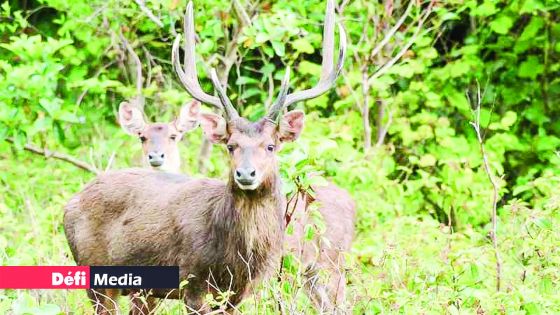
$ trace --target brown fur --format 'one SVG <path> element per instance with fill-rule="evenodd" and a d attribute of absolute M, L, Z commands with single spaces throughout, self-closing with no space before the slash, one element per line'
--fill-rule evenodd
<path fill-rule="evenodd" d="M 329 310 L 343 307 L 346 287 L 343 253 L 349 252 L 354 232 L 355 210 L 355 204 L 348 192 L 329 182 L 328 186 L 319 186 L 313 187 L 316 200 L 308 194 L 302 194 L 288 206 L 289 212 L 295 207 L 293 223 L 295 234 L 287 236 L 285 253 L 290 252 L 300 259 L 308 270 L 306 274 L 312 285 L 307 287 L 310 297 L 318 309 Z M 327 227 L 327 232 L 320 237 L 328 240 L 329 245 L 322 241 L 312 243 L 304 242 L 304 228 L 309 220 L 306 210 L 308 203 L 318 202 L 317 211 L 321 214 Z M 263 120 L 255 124 L 242 122 L 236 127 L 253 136 L 262 132 L 266 126 Z M 254 157 L 254 164 L 260 162 L 266 164 L 265 156 Z M 248 141 L 244 145 L 251 144 L 251 137 L 245 139 L 233 139 L 233 141 Z M 322 272 L 328 274 L 326 279 L 319 279 L 318 274 Z M 173 160 L 180 161 L 178 150 L 175 150 L 177 157 L 169 156 Z M 177 142 L 167 143 L 167 146 L 177 146 Z M 171 171 L 179 172 L 179 164 L 176 169 Z M 262 147 L 257 153 L 264 153 Z M 144 149 L 144 153 L 146 156 L 148 151 Z M 230 126 L 230 133 L 234 132 Z M 166 152 L 174 150 L 165 149 Z M 265 144 L 268 141 L 260 141 Z"/>
<path fill-rule="evenodd" d="M 355 203 L 348 192 L 329 182 L 327 186 L 314 186 L 315 197 L 301 192 L 296 199 L 292 200 L 287 208 L 292 215 L 290 223 L 293 227 L 293 233 L 286 236 L 285 250 L 294 254 L 300 261 L 306 272 L 309 295 L 318 310 L 329 313 L 346 311 L 345 300 L 345 294 L 346 280 L 344 266 L 344 253 L 350 250 L 355 228 Z M 316 236 L 313 241 L 304 241 L 305 226 L 312 221 L 307 210 L 308 206 L 314 202 L 318 203 L 317 210 L 321 215 L 326 226 L 324 234 Z"/>
<path fill-rule="evenodd" d="M 277 182 L 252 193 L 239 193 L 221 181 L 206 179 L 188 179 L 182 176 L 141 169 L 131 169 L 101 174 L 79 194 L 75 196 L 65 209 L 64 225 L 76 262 L 80 265 L 179 265 L 181 279 L 186 279 L 189 274 L 196 276 L 190 279 L 186 294 L 186 303 L 195 309 L 202 307 L 201 299 L 212 284 L 222 291 L 232 290 L 236 293 L 230 302 L 234 305 L 239 302 L 252 280 L 258 279 L 277 266 L 278 255 L 281 251 L 283 228 L 283 200 Z M 163 297 L 170 292 L 164 291 L 155 291 L 156 296 Z"/>
<path fill-rule="evenodd" d="M 183 298 L 189 307 L 196 310 L 207 310 L 202 299 L 206 293 L 218 290 L 236 292 L 230 299 L 230 306 L 236 305 L 250 289 L 253 280 L 261 279 L 277 268 L 283 243 L 285 202 L 281 190 L 275 154 L 269 154 L 267 167 L 257 170 L 262 173 L 258 188 L 251 190 L 242 190 L 230 179 L 229 183 L 210 179 L 190 179 L 184 176 L 141 169 L 130 169 L 110 172 L 100 175 L 85 187 L 82 192 L 73 197 L 65 208 L 64 223 L 67 237 L 76 262 L 80 265 L 179 265 L 181 279 L 186 279 L 193 274 L 184 294 L 162 290 L 152 290 L 155 297 Z M 276 142 L 279 138 L 277 130 L 271 126 L 258 130 L 245 123 L 246 128 L 234 129 L 228 138 L 244 139 L 248 137 L 254 140 L 271 139 Z M 236 158 L 232 156 L 232 171 L 238 166 Z M 243 144 L 239 143 L 240 149 L 244 149 Z M 98 302 L 99 298 L 89 295 Z"/>

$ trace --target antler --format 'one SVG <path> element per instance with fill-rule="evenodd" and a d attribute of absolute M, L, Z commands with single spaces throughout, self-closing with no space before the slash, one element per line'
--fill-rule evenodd
<path fill-rule="evenodd" d="M 339 54 L 337 63 L 335 68 L 333 59 L 334 51 L 334 37 L 335 9 L 334 0 L 327 0 L 323 37 L 322 55 L 323 55 L 321 76 L 317 85 L 309 89 L 288 94 L 290 73 L 290 69 L 286 67 L 286 72 L 277 98 L 266 118 L 275 122 L 283 108 L 300 101 L 317 97 L 329 90 L 338 76 L 343 66 L 346 49 L 346 33 L 342 25 L 338 22 L 339 36 Z M 172 52 L 172 60 L 173 66 L 183 86 L 190 95 L 201 102 L 214 106 L 225 111 L 226 119 L 231 120 L 240 116 L 227 96 L 225 90 L 219 82 L 215 69 L 211 69 L 211 79 L 218 96 L 209 95 L 203 91 L 198 80 L 195 58 L 195 38 L 192 0 L 187 5 L 184 21 L 185 45 L 184 70 L 181 65 L 179 53 L 180 35 L 175 39 Z"/>
<path fill-rule="evenodd" d="M 340 23 L 338 23 L 339 35 L 339 53 L 336 67 L 334 67 L 334 62 L 333 58 L 334 52 L 334 37 L 335 9 L 334 0 L 328 0 L 326 9 L 323 36 L 322 57 L 322 68 L 320 80 L 317 85 L 312 88 L 286 95 L 289 85 L 289 70 L 287 67 L 285 76 L 281 86 L 279 96 L 268 112 L 267 119 L 276 122 L 279 115 L 283 108 L 286 108 L 295 103 L 300 101 L 317 97 L 328 91 L 336 80 L 343 66 L 346 49 L 346 32 Z"/>
<path fill-rule="evenodd" d="M 211 105 L 225 111 L 228 121 L 240 117 L 218 80 L 213 68 L 211 77 L 214 87 L 218 93 L 219 97 L 208 94 L 202 90 L 198 78 L 195 57 L 195 37 L 193 11 L 193 4 L 190 0 L 186 9 L 184 20 L 185 46 L 184 44 L 185 61 L 184 70 L 181 65 L 179 53 L 179 47 L 181 39 L 179 34 L 174 41 L 172 52 L 172 61 L 174 69 L 186 91 L 194 98 L 203 103 Z"/>

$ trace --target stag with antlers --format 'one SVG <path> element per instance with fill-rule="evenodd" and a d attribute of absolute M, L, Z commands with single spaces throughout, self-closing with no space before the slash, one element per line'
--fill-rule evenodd
<path fill-rule="evenodd" d="M 346 45 L 345 33 L 341 26 L 338 62 L 334 64 L 334 44 L 335 14 L 333 1 L 329 0 L 325 18 L 322 71 L 320 82 L 312 89 L 288 94 L 289 70 L 286 71 L 278 97 L 266 116 L 256 122 L 252 122 L 238 115 L 213 69 L 211 77 L 218 97 L 205 93 L 198 82 L 194 56 L 194 24 L 192 3 L 188 4 L 185 17 L 186 31 L 185 72 L 179 60 L 180 37 L 173 44 L 173 65 L 186 89 L 195 99 L 223 110 L 224 116 L 207 113 L 200 114 L 200 122 L 207 138 L 216 143 L 224 144 L 230 153 L 230 169 L 228 182 L 210 179 L 189 179 L 180 175 L 157 172 L 141 169 L 128 169 L 106 173 L 99 176 L 73 197 L 65 208 L 64 219 L 65 232 L 76 262 L 81 265 L 145 265 L 180 266 L 180 279 L 190 279 L 184 293 L 177 290 L 151 290 L 154 297 L 183 299 L 189 309 L 201 312 L 210 311 L 210 307 L 204 303 L 204 295 L 221 291 L 234 291 L 227 304 L 232 310 L 250 290 L 252 282 L 265 278 L 278 267 L 283 243 L 285 199 L 281 192 L 281 184 L 276 157 L 282 143 L 296 140 L 302 131 L 304 115 L 302 111 L 291 111 L 283 114 L 283 109 L 296 102 L 319 96 L 330 89 L 342 67 Z M 115 312 L 114 297 L 129 291 L 117 290 L 89 290 L 88 295 L 93 300 L 97 314 Z M 132 310 L 147 314 L 149 305 L 139 305 Z"/>

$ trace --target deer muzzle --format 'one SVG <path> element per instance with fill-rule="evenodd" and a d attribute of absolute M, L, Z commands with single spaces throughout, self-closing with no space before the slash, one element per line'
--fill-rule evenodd
<path fill-rule="evenodd" d="M 163 152 L 153 151 L 149 153 L 148 154 L 148 161 L 151 167 L 159 167 L 163 165 L 165 160 L 165 155 Z"/>

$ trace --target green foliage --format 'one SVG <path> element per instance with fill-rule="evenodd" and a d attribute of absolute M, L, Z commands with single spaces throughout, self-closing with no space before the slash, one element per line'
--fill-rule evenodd
<path fill-rule="evenodd" d="M 399 313 L 471 313 L 540 314 L 560 312 L 558 243 L 560 168 L 560 105 L 560 39 L 559 2 L 552 0 L 500 1 L 437 1 L 423 27 L 416 33 L 416 20 L 429 7 L 413 5 L 408 18 L 377 56 L 369 56 L 391 27 L 406 10 L 407 3 L 394 2 L 394 9 L 372 0 L 349 1 L 342 16 L 349 38 L 348 58 L 336 88 L 321 97 L 295 106 L 306 111 L 306 127 L 299 141 L 283 146 L 280 158 L 285 193 L 289 194 L 322 183 L 326 177 L 351 192 L 359 207 L 353 251 L 347 255 L 349 280 L 347 299 L 356 314 Z M 119 38 L 122 33 L 141 59 L 146 82 L 141 91 L 146 100 L 146 115 L 153 120 L 169 121 L 189 97 L 179 86 L 170 63 L 171 44 L 180 27 L 185 2 L 170 0 L 144 1 L 159 22 L 155 22 L 133 1 L 81 1 L 41 0 L 37 2 L 5 2 L 0 5 L 0 243 L 0 265 L 71 265 L 72 261 L 62 229 L 62 206 L 94 176 L 63 162 L 27 153 L 22 149 L 27 142 L 75 156 L 101 169 L 140 166 L 140 144 L 119 129 L 114 114 L 119 103 L 136 95 L 136 69 Z M 292 67 L 292 90 L 306 89 L 317 83 L 321 59 L 321 26 L 325 1 L 259 1 L 252 25 L 235 37 L 239 22 L 229 1 L 196 1 L 197 58 L 201 84 L 206 91 L 213 89 L 202 67 L 224 67 L 218 56 L 234 38 L 242 61 L 229 72 L 228 95 L 245 116 L 257 120 L 270 102 L 269 90 L 276 94 L 286 66 Z M 268 281 L 240 306 L 246 313 L 277 313 L 281 304 L 293 313 L 314 313 L 304 289 L 304 272 L 295 256 L 284 257 L 282 282 Z M 83 291 L 40 293 L 9 290 L 0 293 L 0 313 L 33 314 L 85 313 L 91 310 Z M 470 122 L 474 120 L 472 107 L 480 101 L 484 143 L 491 167 L 499 183 L 498 226 L 499 250 L 502 256 L 502 292 L 495 291 L 495 258 L 489 237 L 492 189 L 483 165 L 479 143 Z M 199 130 L 187 135 L 181 150 L 184 171 L 196 177 L 226 177 L 226 152 L 218 146 L 204 163 L 206 174 L 198 172 L 198 154 L 202 138 Z M 371 79 L 365 96 L 363 73 L 371 77 L 409 40 L 415 41 L 385 73 Z M 319 214 L 305 230 L 307 242 L 322 237 L 325 227 Z M 161 314 L 187 313 L 183 305 L 168 302 L 159 308 Z M 230 291 L 207 299 L 216 306 L 223 304 Z M 364 149 L 367 126 L 373 129 L 373 147 Z M 365 126 L 362 107 L 368 98 L 368 122 Z"/>

